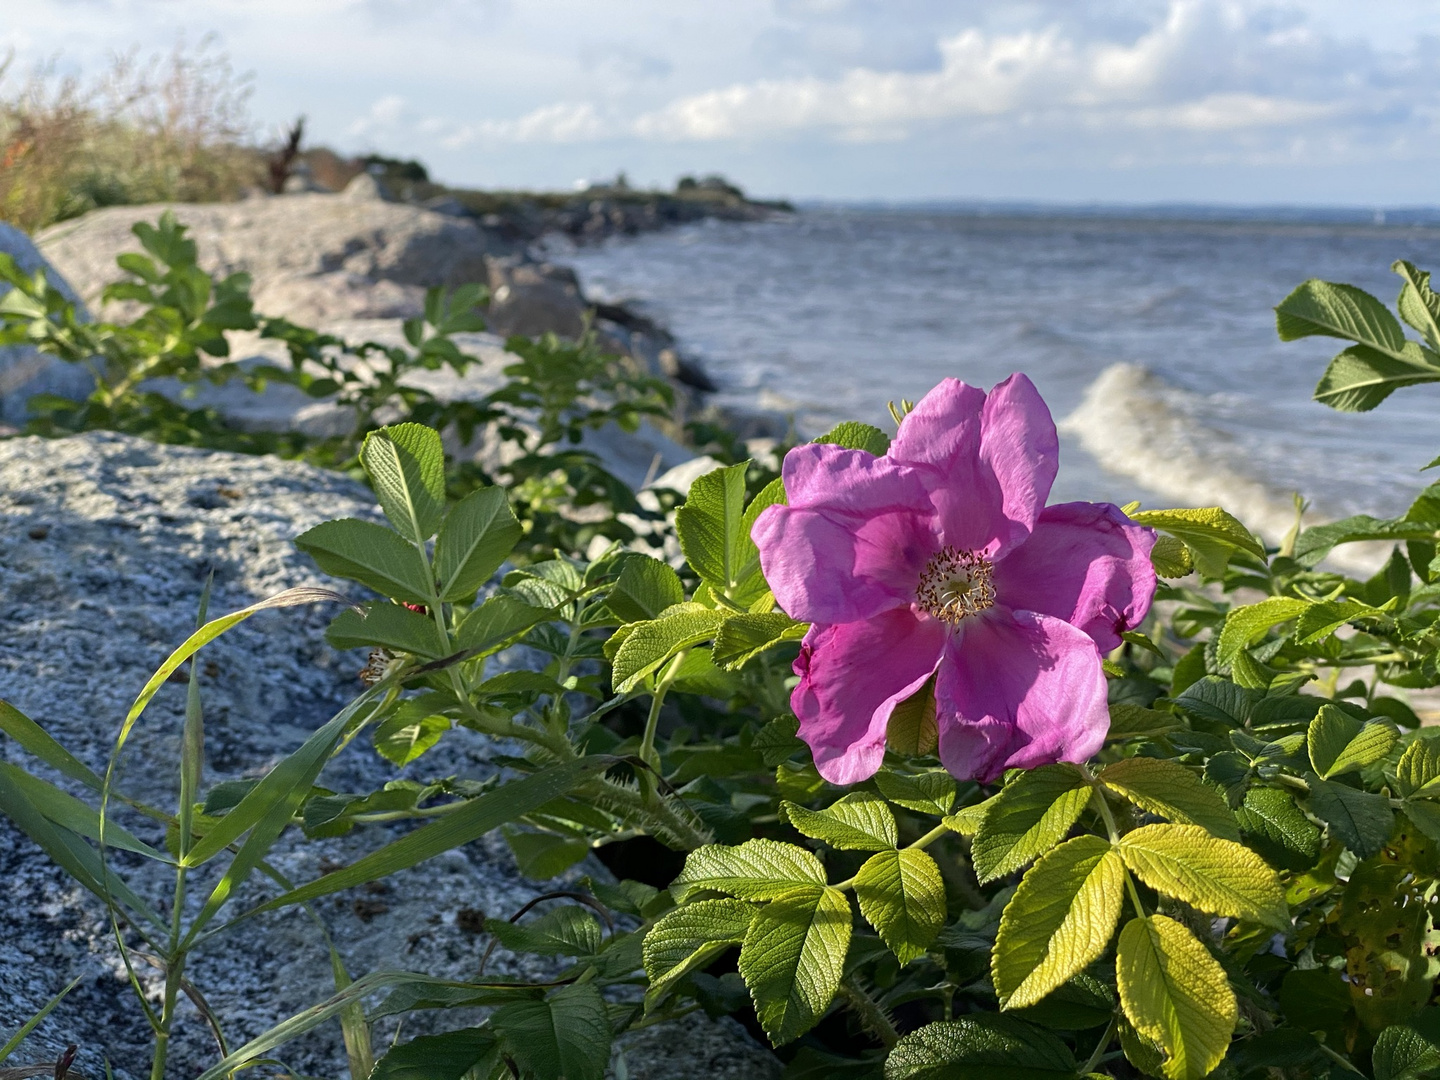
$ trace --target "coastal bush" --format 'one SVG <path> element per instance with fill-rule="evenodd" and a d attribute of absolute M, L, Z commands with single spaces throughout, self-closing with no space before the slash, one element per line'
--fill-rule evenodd
<path fill-rule="evenodd" d="M 667 525 L 680 557 L 618 541 L 514 558 L 533 506 L 500 484 L 448 491 L 444 446 L 435 429 L 413 420 L 369 429 L 355 453 L 387 521 L 331 520 L 295 540 L 349 595 L 300 590 L 206 622 L 156 672 L 124 719 L 108 772 L 94 774 L 12 707 L 0 705 L 0 731 L 90 795 L 82 801 L 34 773 L 7 764 L 0 809 L 111 910 L 121 956 L 160 969 L 166 991 L 138 1007 L 155 1030 L 159 1080 L 189 951 L 235 922 L 376 881 L 499 829 L 531 880 L 563 879 L 510 917 L 486 920 L 491 948 L 552 959 L 543 981 L 485 977 L 462 983 L 391 970 L 352 977 L 335 957 L 336 995 L 239 1048 L 223 1043 L 206 1080 L 261 1062 L 316 1024 L 341 1022 L 354 1076 L 600 1080 L 620 1034 L 695 1012 L 736 1017 L 779 1049 L 789 1078 L 1060 1080 L 1063 1076 L 1408 1079 L 1440 1075 L 1436 910 L 1440 887 L 1440 744 L 1405 695 L 1440 685 L 1440 484 L 1424 488 L 1404 515 L 1304 525 L 1267 544 L 1224 510 L 1046 503 L 1059 449 L 1049 412 L 1023 375 L 985 392 L 952 380 L 896 410 L 896 432 L 850 422 L 787 454 L 782 476 L 760 486 L 744 460 L 699 477 Z M 344 599 L 328 641 L 369 651 L 363 692 L 292 754 L 255 781 L 204 786 L 198 683 L 192 681 L 174 811 L 128 799 L 113 770 L 156 689 L 210 641 L 262 608 Z M 1282 338 L 1327 335 L 1348 341 L 1315 394 L 1336 409 L 1371 409 L 1396 387 L 1440 379 L 1440 304 L 1425 274 L 1401 262 L 1400 317 L 1353 287 L 1308 281 L 1276 308 Z M 393 780 L 378 791 L 340 794 L 320 787 L 326 762 L 360 740 L 415 777 L 428 751 L 462 726 L 494 740 L 494 776 Z M 310 882 L 287 881 L 265 855 L 288 832 L 374 837 L 370 854 Z M 116 848 L 170 865 L 182 898 L 202 863 L 225 867 L 202 905 L 153 912 L 114 866 Z M 396 1014 L 480 1007 L 452 1030 L 375 1048 L 370 1024 Z M 1339 571 L 1336 550 L 1378 541 L 1392 548 L 1368 578 Z M 19 313 L 35 337 L 70 332 L 61 308 Z M 507 405 L 562 417 L 571 403 L 516 392 Z M 133 814 L 166 826 L 164 851 L 137 839 Z M 518 644 L 527 663 L 496 672 L 492 658 Z M 204 302 L 178 334 L 204 340 Z M 591 853 L 616 871 L 576 876 Z M 257 870 L 273 887 L 242 888 Z"/>

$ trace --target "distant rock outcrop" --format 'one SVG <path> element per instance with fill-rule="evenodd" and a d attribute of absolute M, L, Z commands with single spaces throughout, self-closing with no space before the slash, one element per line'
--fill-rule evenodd
<path fill-rule="evenodd" d="M 70 397 L 84 397 L 93 385 L 89 373 L 78 367 L 45 355 L 28 345 L 0 346 L 0 424 L 19 426 L 26 417 L 28 400 L 33 395 L 42 393 Z M 49 264 L 26 234 L 0 221 L 0 251 L 11 256 L 23 272 L 31 275 L 43 268 L 49 281 L 71 300 L 78 302 L 78 296 L 64 277 Z M 0 281 L 0 297 L 9 291 L 10 286 Z M 89 318 L 82 305 L 81 316 Z"/>

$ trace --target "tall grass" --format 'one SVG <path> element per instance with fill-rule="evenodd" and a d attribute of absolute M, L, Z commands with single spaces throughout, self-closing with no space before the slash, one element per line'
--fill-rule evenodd
<path fill-rule="evenodd" d="M 207 37 L 193 48 L 181 40 L 171 52 L 142 59 L 135 51 L 114 56 L 108 70 L 92 81 L 59 74 L 52 62 L 25 75 L 17 74 L 13 61 L 0 64 L 0 217 L 29 232 L 102 206 L 163 201 L 209 201 L 233 198 L 264 177 L 264 154 L 250 145 L 253 126 L 247 110 L 251 87 Z"/>

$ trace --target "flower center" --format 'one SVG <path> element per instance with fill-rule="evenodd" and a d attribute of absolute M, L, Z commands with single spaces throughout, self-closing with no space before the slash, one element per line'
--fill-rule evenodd
<path fill-rule="evenodd" d="M 922 574 L 917 591 L 917 601 L 920 607 L 934 617 L 952 625 L 992 607 L 995 601 L 992 564 L 978 553 L 946 546 L 933 556 Z"/>

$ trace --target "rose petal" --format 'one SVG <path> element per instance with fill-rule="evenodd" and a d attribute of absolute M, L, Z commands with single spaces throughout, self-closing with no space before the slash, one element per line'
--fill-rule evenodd
<path fill-rule="evenodd" d="M 908 609 L 895 609 L 861 622 L 813 627 L 804 640 L 794 671 L 802 677 L 792 696 L 791 705 L 800 721 L 799 736 L 811 747 L 817 769 L 831 784 L 854 784 L 873 775 L 883 762 L 887 725 L 895 705 L 919 689 L 934 671 L 949 635 L 945 625 L 929 618 L 918 618 Z"/>
<path fill-rule="evenodd" d="M 1120 645 L 1120 632 L 1138 626 L 1148 610 L 1156 588 L 1156 576 L 1149 555 L 1156 538 L 1153 530 L 1135 524 L 1114 505 L 1077 502 L 1046 507 L 1029 537 L 995 565 L 995 588 L 998 602 L 1008 607 L 1059 617 L 1087 632 L 1103 654 Z"/>
<path fill-rule="evenodd" d="M 956 379 L 946 379 L 925 396 L 905 419 L 886 456 L 924 468 L 933 499 L 941 517 L 945 543 L 964 549 L 1002 555 L 1028 534 L 1048 496 L 1058 465 L 1058 436 L 1047 407 L 1028 378 L 1017 373 L 996 386 L 989 395 Z"/>
<path fill-rule="evenodd" d="M 938 545 L 935 511 L 922 481 L 913 469 L 870 454 L 829 445 L 810 444 L 790 450 L 782 467 L 789 505 L 770 507 L 759 516 L 752 530 L 765 577 L 783 610 L 797 620 L 828 624 L 858 621 L 912 602 L 922 570 Z"/>
<path fill-rule="evenodd" d="M 935 683 L 940 758 L 947 770 L 960 779 L 993 780 L 1009 767 L 1027 768 L 1058 761 L 1085 761 L 1101 748 L 1109 725 L 1105 680 L 1097 647 L 1085 632 L 1056 617 L 1022 611 L 1013 612 L 998 606 L 982 617 L 966 620 L 948 643 Z"/>

